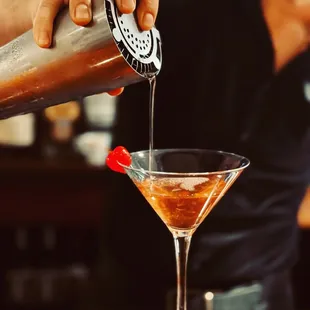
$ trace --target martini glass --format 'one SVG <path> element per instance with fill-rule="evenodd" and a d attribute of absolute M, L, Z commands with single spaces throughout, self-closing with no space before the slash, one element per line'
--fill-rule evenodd
<path fill-rule="evenodd" d="M 243 171 L 250 163 L 248 159 L 235 154 L 218 151 L 194 149 L 161 149 L 150 151 L 142 151 L 131 153 L 132 162 L 129 167 L 122 165 L 128 175 L 173 235 L 175 247 L 177 268 L 177 310 L 186 310 L 186 279 L 188 254 L 192 236 L 198 227 Z"/>

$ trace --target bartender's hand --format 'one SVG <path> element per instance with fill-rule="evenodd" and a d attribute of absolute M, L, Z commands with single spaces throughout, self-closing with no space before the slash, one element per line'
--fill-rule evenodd
<path fill-rule="evenodd" d="M 32 0 L 37 2 L 37 8 L 33 7 L 33 28 L 35 40 L 40 47 L 50 47 L 53 29 L 53 22 L 60 9 L 64 6 L 69 6 L 71 18 L 77 25 L 84 26 L 88 24 L 92 19 L 91 0 Z M 140 0 L 137 9 L 137 14 L 140 27 L 144 30 L 148 30 L 153 27 L 157 14 L 159 4 L 159 0 Z M 120 11 L 125 14 L 133 12 L 136 8 L 136 0 L 115 0 Z"/>

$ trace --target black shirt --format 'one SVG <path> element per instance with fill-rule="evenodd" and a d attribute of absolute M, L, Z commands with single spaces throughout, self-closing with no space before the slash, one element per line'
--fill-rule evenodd
<path fill-rule="evenodd" d="M 191 287 L 209 288 L 236 282 L 259 279 L 271 273 L 290 268 L 296 259 L 296 240 L 298 231 L 296 214 L 308 183 L 309 154 L 310 146 L 308 136 L 309 108 L 303 93 L 303 68 L 306 61 L 310 62 L 310 57 L 301 56 L 275 76 L 273 72 L 273 48 L 258 0 L 219 1 L 163 0 L 161 4 L 157 25 L 162 34 L 163 44 L 163 68 L 157 80 L 155 115 L 155 148 L 196 148 L 219 149 L 244 155 L 251 160 L 251 165 L 243 174 L 194 234 L 189 259 L 189 282 Z M 110 178 L 114 188 L 105 215 L 106 225 L 105 257 L 109 256 L 122 274 L 127 273 L 130 285 L 140 289 L 145 294 L 151 290 L 158 292 L 175 285 L 175 268 L 172 237 L 167 229 L 131 182 L 128 177 L 113 173 Z M 142 83 L 127 88 L 120 99 L 115 145 L 124 145 L 130 152 L 148 148 L 148 83 Z"/>

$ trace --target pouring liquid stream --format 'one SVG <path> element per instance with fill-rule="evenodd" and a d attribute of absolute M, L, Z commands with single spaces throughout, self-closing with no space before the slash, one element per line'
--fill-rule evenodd
<path fill-rule="evenodd" d="M 149 78 L 150 91 L 149 102 L 149 171 L 152 171 L 152 163 L 153 157 L 152 155 L 154 147 L 154 110 L 155 100 L 156 80 L 156 76 L 152 76 L 154 77 Z"/>

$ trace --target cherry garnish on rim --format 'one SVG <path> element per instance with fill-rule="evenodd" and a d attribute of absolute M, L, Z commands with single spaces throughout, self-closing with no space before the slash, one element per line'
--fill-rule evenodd
<path fill-rule="evenodd" d="M 110 151 L 106 159 L 106 163 L 109 168 L 114 171 L 117 172 L 125 174 L 126 173 L 124 169 L 120 164 L 124 165 L 125 166 L 130 166 L 132 160 L 130 154 L 126 148 L 122 146 L 118 146 L 112 151 Z"/>

